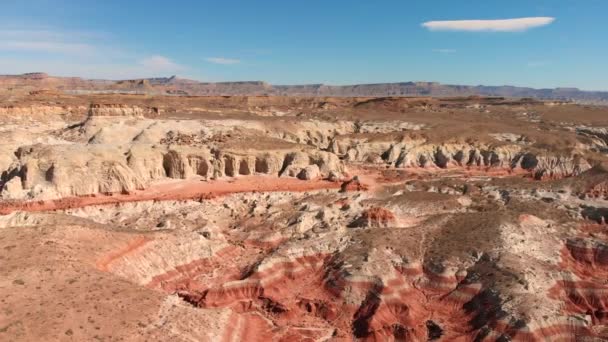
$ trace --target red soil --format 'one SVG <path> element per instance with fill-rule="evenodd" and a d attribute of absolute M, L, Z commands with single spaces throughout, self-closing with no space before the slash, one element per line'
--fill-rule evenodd
<path fill-rule="evenodd" d="M 321 180 L 304 181 L 291 178 L 275 178 L 263 176 L 247 176 L 226 180 L 219 180 L 206 182 L 198 180 L 183 180 L 167 183 L 155 184 L 144 190 L 138 190 L 125 194 L 101 194 L 77 197 L 69 197 L 45 201 L 8 201 L 0 204 L 0 215 L 5 215 L 15 211 L 46 211 L 85 207 L 89 206 L 154 200 L 158 201 L 173 200 L 208 199 L 233 193 L 256 192 L 301 192 L 325 189 L 340 189 L 340 183 Z"/>
<path fill-rule="evenodd" d="M 110 270 L 110 265 L 115 261 L 120 259 L 129 254 L 134 253 L 138 249 L 147 243 L 152 240 L 144 236 L 140 236 L 127 243 L 125 247 L 118 250 L 110 253 L 104 256 L 98 260 L 96 265 L 99 270 L 107 272 Z"/>
<path fill-rule="evenodd" d="M 341 184 L 340 188 L 342 192 L 353 191 L 366 191 L 370 188 L 366 185 L 362 183 L 358 178 L 353 178 L 353 179 L 346 181 Z"/>
<path fill-rule="evenodd" d="M 154 184 L 144 190 L 137 190 L 127 193 L 95 194 L 86 196 L 68 197 L 50 200 L 28 201 L 5 201 L 0 204 L 0 215 L 5 215 L 15 211 L 46 211 L 70 209 L 96 205 L 102 205 L 153 200 L 157 201 L 174 200 L 204 200 L 235 193 L 256 192 L 301 192 L 328 189 L 341 189 L 341 191 L 373 191 L 379 184 L 398 183 L 414 179 L 422 179 L 434 177 L 461 177 L 465 178 L 482 176 L 499 177 L 522 175 L 530 175 L 524 170 L 502 169 L 498 168 L 452 167 L 444 169 L 434 168 L 409 168 L 405 170 L 385 170 L 376 168 L 352 167 L 352 173 L 360 176 L 342 183 L 323 180 L 314 180 L 304 181 L 293 178 L 280 178 L 265 176 L 241 176 L 237 178 L 208 181 L 202 181 L 194 179 L 172 181 Z"/>
<path fill-rule="evenodd" d="M 364 211 L 359 219 L 359 223 L 365 225 L 372 227 L 387 227 L 396 222 L 396 218 L 394 214 L 389 210 L 384 208 L 378 207 L 374 207 Z"/>

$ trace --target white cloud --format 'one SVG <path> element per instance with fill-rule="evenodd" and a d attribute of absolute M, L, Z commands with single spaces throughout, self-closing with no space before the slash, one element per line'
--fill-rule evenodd
<path fill-rule="evenodd" d="M 111 37 L 105 34 L 96 32 L 56 30 L 48 28 L 42 29 L 8 29 L 0 27 L 0 74 L 15 74 L 36 71 L 41 71 L 58 76 L 78 76 L 86 78 L 127 79 L 164 76 L 186 72 L 191 73 L 191 69 L 175 62 L 168 57 L 154 54 L 143 55 L 124 49 L 112 42 Z"/>
<path fill-rule="evenodd" d="M 238 59 L 227 58 L 221 57 L 209 57 L 205 59 L 208 62 L 216 64 L 228 65 L 239 64 L 241 61 Z"/>
<path fill-rule="evenodd" d="M 438 53 L 445 54 L 449 54 L 454 53 L 457 51 L 454 49 L 448 49 L 445 48 L 441 49 L 434 49 L 431 51 Z"/>
<path fill-rule="evenodd" d="M 423 23 L 422 26 L 432 31 L 465 31 L 476 32 L 483 31 L 506 32 L 518 32 L 525 31 L 532 28 L 548 25 L 555 21 L 555 18 L 551 17 L 529 17 L 525 18 L 519 18 L 496 20 L 464 20 L 442 21 L 431 21 Z"/>
<path fill-rule="evenodd" d="M 170 59 L 166 57 L 158 55 L 154 55 L 143 59 L 138 63 L 150 71 L 167 72 L 182 70 L 183 68 L 182 66 L 174 62 Z"/>

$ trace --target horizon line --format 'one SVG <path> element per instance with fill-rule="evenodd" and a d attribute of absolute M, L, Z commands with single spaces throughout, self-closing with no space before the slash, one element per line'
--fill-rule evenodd
<path fill-rule="evenodd" d="M 400 84 L 410 83 L 415 84 L 420 83 L 435 84 L 447 86 L 486 87 L 503 87 L 526 88 L 536 90 L 551 90 L 566 89 L 587 92 L 608 92 L 608 89 L 604 90 L 582 88 L 578 87 L 568 86 L 540 87 L 536 87 L 524 85 L 504 84 L 485 84 L 481 83 L 477 84 L 458 83 L 435 81 L 410 81 L 377 82 L 363 83 L 347 83 L 343 84 L 329 83 L 288 83 L 280 84 L 262 80 L 219 81 L 204 81 L 175 75 L 167 76 L 139 77 L 119 79 L 99 78 L 88 78 L 80 76 L 70 76 L 52 75 L 45 72 L 36 71 L 38 72 L 29 72 L 18 74 L 0 74 L 0 77 L 21 77 L 29 75 L 35 75 L 39 74 L 47 77 L 60 78 L 78 78 L 85 81 L 104 81 L 119 82 L 139 80 L 168 79 L 173 78 L 205 84 L 234 83 L 265 83 L 272 86 L 325 86 L 338 87 L 361 86 L 377 85 Z"/>

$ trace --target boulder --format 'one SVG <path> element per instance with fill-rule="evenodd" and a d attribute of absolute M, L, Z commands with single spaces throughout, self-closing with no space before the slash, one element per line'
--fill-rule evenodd
<path fill-rule="evenodd" d="M 302 169 L 298 175 L 297 176 L 298 179 L 305 180 L 312 180 L 316 179 L 320 177 L 320 171 L 318 166 L 316 165 L 309 165 Z"/>

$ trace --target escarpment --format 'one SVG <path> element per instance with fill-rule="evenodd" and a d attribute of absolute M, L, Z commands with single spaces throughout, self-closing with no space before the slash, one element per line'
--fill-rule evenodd
<path fill-rule="evenodd" d="M 184 179 L 197 175 L 205 178 L 232 177 L 260 174 L 274 176 L 283 176 L 296 177 L 302 170 L 311 165 L 315 165 L 319 168 L 321 177 L 328 177 L 330 172 L 343 173 L 344 167 L 337 157 L 329 153 L 320 151 L 300 151 L 296 152 L 286 151 L 259 151 L 251 153 L 237 153 L 229 151 L 210 149 L 172 148 L 162 155 L 162 166 L 167 177 Z M 142 158 L 138 156 L 133 158 Z"/>
<path fill-rule="evenodd" d="M 219 178 L 258 175 L 267 175 L 273 177 L 296 177 L 313 164 L 318 170 L 317 177 L 326 178 L 332 173 L 342 174 L 345 170 L 344 165 L 336 156 L 330 153 L 307 148 L 301 149 L 249 150 L 241 153 L 230 149 L 224 150 L 219 148 L 175 146 L 171 147 L 137 144 L 129 148 L 96 144 L 88 145 L 62 145 L 50 146 L 36 145 L 20 147 L 16 152 L 17 160 L 2 175 L 2 199 L 51 198 L 69 196 L 79 196 L 97 194 L 126 193 L 146 188 L 151 182 L 167 178 L 186 179 L 199 176 L 204 180 L 211 180 Z"/>
<path fill-rule="evenodd" d="M 77 116 L 121 116 L 142 117 L 145 115 L 158 115 L 163 111 L 157 107 L 153 107 L 123 104 L 124 103 L 92 103 L 85 105 L 84 103 L 75 105 L 59 105 L 52 103 L 35 103 L 28 106 L 19 104 L 6 106 L 0 106 L 0 115 L 6 119 L 13 117 L 14 118 L 20 117 L 41 119 L 44 120 L 46 116 L 68 115 L 69 114 Z"/>
<path fill-rule="evenodd" d="M 522 170 L 529 172 L 537 179 L 556 178 L 574 176 L 591 168 L 591 164 L 578 153 L 561 154 L 532 149 L 519 145 L 503 145 L 448 143 L 430 143 L 424 139 L 411 140 L 402 136 L 392 137 L 378 140 L 373 137 L 357 136 L 346 136 L 334 139 L 328 150 L 335 153 L 345 160 L 358 163 L 368 163 L 392 166 L 398 168 L 406 168 L 410 167 L 419 168 L 431 167 L 444 168 L 463 167 L 467 168 L 476 167 L 507 169 L 515 171 Z"/>
<path fill-rule="evenodd" d="M 7 199 L 32 198 L 50 198 L 66 196 L 85 195 L 100 193 L 118 193 L 131 191 L 145 188 L 145 182 L 126 163 L 121 151 L 117 149 L 75 145 L 33 145 L 19 148 L 16 152 L 18 161 L 3 173 L 2 181 L 3 185 L 2 198 Z"/>
<path fill-rule="evenodd" d="M 138 117 L 142 117 L 146 114 L 152 114 L 156 115 L 159 114 L 159 109 L 156 107 L 143 107 L 134 105 L 116 104 L 104 104 L 94 103 L 90 105 L 88 113 L 89 116 L 123 116 Z"/>
<path fill-rule="evenodd" d="M 3 116 L 5 118 L 24 116 L 29 117 L 41 117 L 45 115 L 57 115 L 64 114 L 74 109 L 70 107 L 47 105 L 18 106 L 13 105 L 11 106 L 6 106 L 0 107 L 0 116 Z M 80 109 L 85 109 L 83 108 L 77 108 Z"/>

